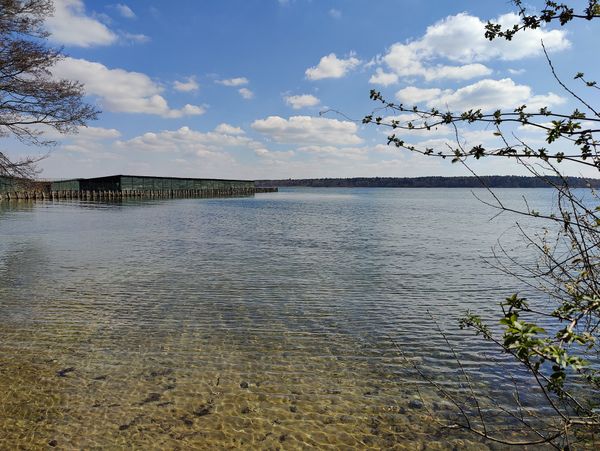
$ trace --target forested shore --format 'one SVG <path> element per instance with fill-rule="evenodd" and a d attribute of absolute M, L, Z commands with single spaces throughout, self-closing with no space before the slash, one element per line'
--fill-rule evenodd
<path fill-rule="evenodd" d="M 388 188 L 480 188 L 486 186 L 492 188 L 550 188 L 554 184 L 562 185 L 562 181 L 557 177 L 551 176 L 546 178 L 521 176 L 493 176 L 471 177 L 466 176 L 452 177 L 431 176 L 427 177 L 372 177 L 338 178 L 292 179 L 256 180 L 256 187 L 341 187 Z M 566 177 L 568 184 L 573 188 L 600 188 L 600 179 L 590 179 L 579 177 Z"/>

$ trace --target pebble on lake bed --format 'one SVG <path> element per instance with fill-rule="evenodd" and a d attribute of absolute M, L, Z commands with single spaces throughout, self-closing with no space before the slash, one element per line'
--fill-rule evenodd
<path fill-rule="evenodd" d="M 151 402 L 155 402 L 161 399 L 161 394 L 157 393 L 150 393 L 147 398 L 146 398 L 140 403 L 142 404 L 146 404 Z"/>
<path fill-rule="evenodd" d="M 213 407 L 211 402 L 209 402 L 209 403 L 201 405 L 200 407 L 193 412 L 195 416 L 199 416 L 199 417 L 207 415 L 211 413 L 212 411 L 212 407 Z"/>
<path fill-rule="evenodd" d="M 423 402 L 417 399 L 414 399 L 409 402 L 408 406 L 413 409 L 420 409 L 424 407 L 424 406 Z"/>
<path fill-rule="evenodd" d="M 59 377 L 66 377 L 67 374 L 72 372 L 76 370 L 75 369 L 74 367 L 69 367 L 64 369 L 63 369 L 56 372 L 56 375 Z"/>

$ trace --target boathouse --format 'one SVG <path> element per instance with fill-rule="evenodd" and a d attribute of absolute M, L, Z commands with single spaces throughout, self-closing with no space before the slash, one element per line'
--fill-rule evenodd
<path fill-rule="evenodd" d="M 124 175 L 114 175 L 104 177 L 67 179 L 48 182 L 20 180 L 0 177 L 0 200 L 7 199 L 115 199 L 130 197 L 208 197 L 241 196 L 253 195 L 258 192 L 276 192 L 278 188 L 256 188 L 254 181 L 246 180 L 214 179 L 170 177 Z"/>
<path fill-rule="evenodd" d="M 205 190 L 237 190 L 254 189 L 255 181 L 242 180 L 212 179 L 146 176 L 121 175 L 103 177 L 70 179 L 51 182 L 51 191 L 93 191 L 100 192 L 104 191 L 125 193 L 132 192 L 177 191 L 192 190 L 196 191 Z"/>

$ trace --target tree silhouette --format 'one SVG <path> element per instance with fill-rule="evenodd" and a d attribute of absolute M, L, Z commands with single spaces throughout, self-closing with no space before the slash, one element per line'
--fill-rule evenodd
<path fill-rule="evenodd" d="M 0 137 L 13 137 L 22 142 L 31 145 L 45 146 L 52 145 L 54 141 L 44 139 L 44 131 L 50 128 L 62 133 L 75 133 L 78 127 L 97 117 L 98 111 L 93 107 L 83 102 L 84 88 L 79 82 L 53 79 L 51 69 L 63 56 L 61 50 L 48 47 L 46 39 L 49 34 L 44 27 L 44 21 L 53 11 L 52 0 L 0 0 Z M 37 173 L 35 164 L 40 158 L 27 157 L 17 161 L 12 161 L 0 149 L 0 175 L 21 178 L 32 178 Z"/>
<path fill-rule="evenodd" d="M 497 266 L 535 291 L 544 302 L 532 301 L 517 293 L 508 295 L 500 305 L 499 326 L 487 323 L 475 313 L 469 311 L 460 322 L 460 327 L 473 329 L 479 336 L 493 344 L 529 375 L 526 383 L 515 382 L 514 406 L 509 410 L 493 399 L 483 397 L 473 389 L 472 378 L 457 358 L 463 381 L 464 392 L 457 395 L 416 368 L 442 395 L 456 406 L 459 420 L 441 423 L 446 427 L 464 428 L 490 440 L 511 445 L 544 444 L 560 449 L 570 449 L 578 442 L 588 447 L 600 429 L 599 392 L 600 386 L 600 199 L 591 188 L 586 193 L 573 189 L 560 164 L 566 162 L 600 171 L 600 142 L 597 138 L 600 128 L 600 107 L 593 102 L 599 86 L 579 71 L 572 78 L 585 93 L 580 93 L 559 76 L 549 55 L 541 41 L 548 68 L 558 85 L 579 106 L 572 111 L 552 111 L 547 106 L 534 110 L 523 104 L 511 111 L 473 109 L 457 112 L 408 106 L 386 101 L 381 93 L 373 90 L 369 96 L 382 106 L 365 117 L 362 122 L 391 128 L 388 145 L 465 165 L 489 192 L 492 199 L 484 202 L 500 210 L 499 214 L 507 212 L 541 222 L 534 235 L 520 228 L 529 247 L 539 254 L 535 264 L 516 262 L 500 244 L 497 253 Z M 469 160 L 485 158 L 511 159 L 556 191 L 557 202 L 553 211 L 536 211 L 526 203 L 522 209 L 506 205 L 469 166 Z M 576 21 L 590 21 L 600 18 L 600 6 L 596 0 L 589 0 L 585 8 L 578 12 L 570 4 L 545 1 L 545 8 L 531 15 L 521 0 L 515 0 L 521 22 L 506 30 L 499 24 L 487 23 L 485 35 L 489 40 L 504 39 L 510 41 L 518 33 L 554 22 L 564 26 Z M 455 136 L 441 148 L 413 145 L 405 135 L 415 130 L 429 131 L 441 126 L 450 127 Z M 461 138 L 462 129 L 479 125 L 493 128 L 500 145 L 492 148 L 483 144 L 467 145 Z M 545 144 L 541 146 L 530 145 L 518 135 L 514 125 L 532 127 L 545 132 Z M 553 414 L 540 416 L 522 404 L 523 392 L 532 395 Z M 500 427 L 491 420 L 502 416 L 507 420 Z M 506 433 L 506 423 L 511 425 L 510 437 Z M 522 436 L 515 439 L 514 432 Z"/>

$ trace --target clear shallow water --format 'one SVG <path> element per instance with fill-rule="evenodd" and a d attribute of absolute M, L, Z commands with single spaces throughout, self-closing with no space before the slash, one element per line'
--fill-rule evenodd
<path fill-rule="evenodd" d="M 249 447 L 265 449 L 326 448 L 391 448 L 488 446 L 469 435 L 441 430 L 430 417 L 449 418 L 453 413 L 397 351 L 396 345 L 434 378 L 455 389 L 458 370 L 445 340 L 435 331 L 431 317 L 436 319 L 477 381 L 477 390 L 501 397 L 511 384 L 495 362 L 481 363 L 489 348 L 455 326 L 457 320 L 468 308 L 490 316 L 505 296 L 523 287 L 484 263 L 500 234 L 504 245 L 518 256 L 528 257 L 514 229 L 514 217 L 502 216 L 490 221 L 496 212 L 475 199 L 468 189 L 298 189 L 235 199 L 188 199 L 117 203 L 52 202 L 0 203 L 0 448 L 42 448 L 51 443 L 63 448 L 106 448 L 126 446 L 162 449 Z M 526 190 L 528 201 L 539 209 L 551 205 L 551 190 Z M 497 190 L 508 202 L 521 202 L 521 190 Z M 428 408 L 415 404 L 418 385 Z"/>

